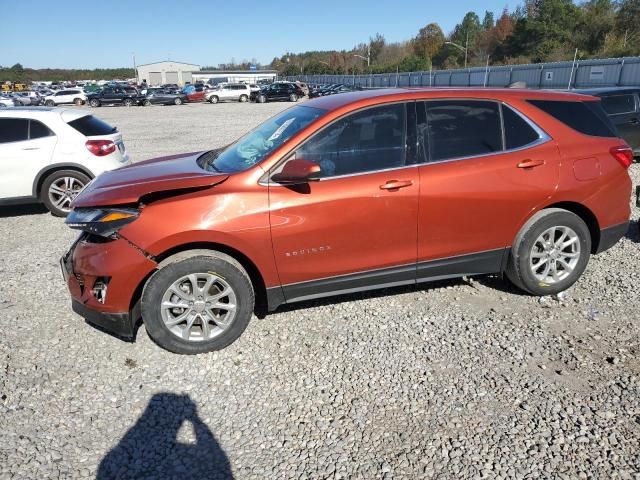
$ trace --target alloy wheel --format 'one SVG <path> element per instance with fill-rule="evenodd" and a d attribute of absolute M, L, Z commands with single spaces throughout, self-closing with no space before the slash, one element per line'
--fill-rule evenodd
<path fill-rule="evenodd" d="M 184 340 L 194 342 L 209 340 L 218 336 L 230 327 L 235 319 L 237 308 L 237 299 L 234 291 L 225 279 L 211 272 L 206 273 L 195 273 L 184 276 L 172 283 L 162 296 L 161 314 L 164 325 L 172 334 Z"/>
<path fill-rule="evenodd" d="M 540 282 L 551 285 L 565 280 L 574 270 L 579 262 L 581 253 L 579 237 L 574 230 L 566 226 L 557 226 L 546 229 L 536 240 L 531 250 L 529 263 L 532 274 Z"/>
<path fill-rule="evenodd" d="M 48 192 L 49 199 L 54 206 L 65 212 L 70 212 L 71 208 L 70 205 L 73 200 L 80 192 L 84 188 L 85 184 L 77 178 L 67 176 L 56 179 L 50 186 Z"/>

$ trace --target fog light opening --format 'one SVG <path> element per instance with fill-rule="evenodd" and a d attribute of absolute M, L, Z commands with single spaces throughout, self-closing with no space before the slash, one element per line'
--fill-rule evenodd
<path fill-rule="evenodd" d="M 108 285 L 110 278 L 108 277 L 99 277 L 94 284 L 92 291 L 92 293 L 96 299 L 100 304 L 104 304 L 106 300 Z"/>

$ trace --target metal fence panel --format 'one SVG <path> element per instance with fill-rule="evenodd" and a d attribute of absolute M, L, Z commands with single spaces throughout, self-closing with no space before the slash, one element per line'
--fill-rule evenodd
<path fill-rule="evenodd" d="M 288 77 L 289 81 L 299 79 L 309 83 L 341 83 L 369 88 L 380 88 L 397 86 L 484 86 L 486 76 L 486 86 L 503 87 L 515 82 L 523 82 L 530 88 L 554 88 L 567 89 L 571 80 L 571 87 L 584 88 L 603 86 L 640 86 L 640 56 L 608 59 L 582 60 L 575 62 L 558 62 L 542 64 L 505 66 L 475 67 L 463 70 L 434 71 L 430 72 L 412 72 L 366 75 L 311 75 Z"/>

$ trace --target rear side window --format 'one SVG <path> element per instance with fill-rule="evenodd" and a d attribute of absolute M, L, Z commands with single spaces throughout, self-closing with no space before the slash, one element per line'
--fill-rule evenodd
<path fill-rule="evenodd" d="M 0 120 L 0 143 L 6 143 L 24 141 L 28 139 L 28 131 L 29 121 L 26 119 L 4 118 Z"/>
<path fill-rule="evenodd" d="M 589 136 L 608 137 L 616 137 L 615 128 L 611 123 L 599 102 L 595 101 L 588 101 L 584 102 L 576 101 L 529 100 L 527 101 L 574 130 Z"/>
<path fill-rule="evenodd" d="M 80 133 L 86 136 L 91 136 L 108 135 L 117 132 L 117 128 L 113 127 L 99 119 L 91 115 L 81 117 L 68 123 L 69 125 Z"/>
<path fill-rule="evenodd" d="M 460 100 L 426 101 L 427 128 L 429 140 L 423 143 L 428 145 L 430 161 L 435 161 L 487 154 L 503 150 L 502 133 L 499 106 L 496 102 L 490 101 Z"/>
<path fill-rule="evenodd" d="M 606 113 L 610 115 L 615 115 L 619 114 L 632 113 L 635 111 L 635 97 L 632 93 L 627 95 L 620 95 L 606 96 L 602 97 L 602 105 Z"/>
<path fill-rule="evenodd" d="M 42 123 L 36 120 L 30 120 L 29 138 L 32 139 L 42 138 L 54 135 L 52 131 L 48 127 Z"/>
<path fill-rule="evenodd" d="M 540 136 L 536 130 L 523 118 L 509 107 L 503 105 L 502 109 L 506 149 L 509 150 L 523 147 L 539 140 Z"/>

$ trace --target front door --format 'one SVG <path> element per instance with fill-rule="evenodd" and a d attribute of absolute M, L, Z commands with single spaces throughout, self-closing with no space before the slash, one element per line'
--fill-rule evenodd
<path fill-rule="evenodd" d="M 34 179 L 43 168 L 50 163 L 52 154 L 57 140 L 53 133 L 42 123 L 34 120 L 14 118 L 1 118 L 0 123 L 0 198 L 28 197 L 32 195 Z"/>
<path fill-rule="evenodd" d="M 531 212 L 554 193 L 559 177 L 559 154 L 556 144 L 539 129 L 514 110 L 497 102 L 481 100 L 438 100 L 418 104 L 418 137 L 422 143 L 426 162 L 420 168 L 421 187 L 418 229 L 418 279 L 454 277 L 463 274 L 477 274 L 498 272 L 519 228 Z"/>
<path fill-rule="evenodd" d="M 285 297 L 289 301 L 318 297 L 333 293 L 363 290 L 375 286 L 415 283 L 415 273 L 419 179 L 418 171 L 406 149 L 406 124 L 405 103 L 396 103 L 362 110 L 334 122 L 309 139 L 288 159 L 305 159 L 320 164 L 322 179 L 298 186 L 286 186 L 269 181 L 270 217 L 274 254 Z M 278 172 L 282 164 L 270 173 Z"/>

